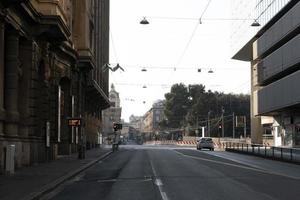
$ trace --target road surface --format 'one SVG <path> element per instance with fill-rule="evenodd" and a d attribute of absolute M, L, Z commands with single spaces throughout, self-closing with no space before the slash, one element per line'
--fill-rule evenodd
<path fill-rule="evenodd" d="M 198 151 L 194 149 L 182 148 L 178 148 L 171 146 L 154 146 L 132 145 L 124 145 L 119 151 L 80 174 L 51 193 L 44 197 L 44 199 L 62 200 L 93 199 L 118 200 L 201 200 L 274 200 L 300 199 L 300 166 L 276 161 L 267 160 L 260 158 L 226 152 Z"/>

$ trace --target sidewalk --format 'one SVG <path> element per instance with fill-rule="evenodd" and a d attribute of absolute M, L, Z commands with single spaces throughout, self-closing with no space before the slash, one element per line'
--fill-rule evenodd
<path fill-rule="evenodd" d="M 73 154 L 69 156 L 62 157 L 57 160 L 46 163 L 41 163 L 34 166 L 27 167 L 17 170 L 13 176 L 8 176 L 0 175 L 0 200 L 12 200 L 25 199 L 23 200 L 37 199 L 43 194 L 53 189 L 57 186 L 62 183 L 66 180 L 74 176 L 95 163 L 100 160 L 107 156 L 111 153 L 111 148 L 97 148 L 90 150 L 86 151 L 86 158 L 81 160 L 78 159 L 78 154 Z"/>

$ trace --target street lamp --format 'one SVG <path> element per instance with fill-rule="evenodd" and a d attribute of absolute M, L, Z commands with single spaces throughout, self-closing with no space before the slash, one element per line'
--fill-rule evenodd
<path fill-rule="evenodd" d="M 253 23 L 250 25 L 253 27 L 259 27 L 260 25 L 260 23 L 255 19 Z"/>
<path fill-rule="evenodd" d="M 143 17 L 143 18 L 140 22 L 140 24 L 146 25 L 150 23 L 149 22 L 146 18 L 147 17 Z"/>
<path fill-rule="evenodd" d="M 148 70 L 145 68 L 144 68 L 140 71 L 145 72 Z"/>
<path fill-rule="evenodd" d="M 207 72 L 210 73 L 214 73 L 212 69 L 211 69 Z"/>
<path fill-rule="evenodd" d="M 224 116 L 225 110 L 223 106 L 222 106 L 221 110 L 222 108 L 222 126 L 221 124 L 222 128 L 222 137 L 223 139 L 225 135 L 224 134 Z"/>
<path fill-rule="evenodd" d="M 207 119 L 208 127 L 208 137 L 210 137 L 210 118 L 211 112 L 209 109 L 208 114 L 208 121 Z"/>

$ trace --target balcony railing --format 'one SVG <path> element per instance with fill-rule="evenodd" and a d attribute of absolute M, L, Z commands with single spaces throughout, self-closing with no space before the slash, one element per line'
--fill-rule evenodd
<path fill-rule="evenodd" d="M 294 148 L 280 147 L 270 146 L 259 144 L 248 144 L 242 143 L 229 142 L 225 143 L 225 150 L 228 151 L 236 152 L 253 155 L 271 159 L 289 162 L 300 164 L 300 148 Z"/>

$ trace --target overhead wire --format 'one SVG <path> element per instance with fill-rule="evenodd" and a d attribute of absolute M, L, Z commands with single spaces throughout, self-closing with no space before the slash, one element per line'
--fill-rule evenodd
<path fill-rule="evenodd" d="M 183 51 L 179 57 L 179 58 L 176 64 L 175 65 L 174 71 L 176 71 L 176 67 L 178 67 L 178 66 L 181 62 L 186 53 L 193 38 L 196 32 L 199 25 L 199 22 L 197 22 L 197 23 L 193 30 L 191 35 L 188 40 L 187 44 L 185 46 Z M 202 13 L 201 14 L 200 18 L 198 19 L 201 19 L 205 13 L 209 6 L 212 0 L 209 0 Z M 174 72 L 169 75 L 172 77 Z"/>

